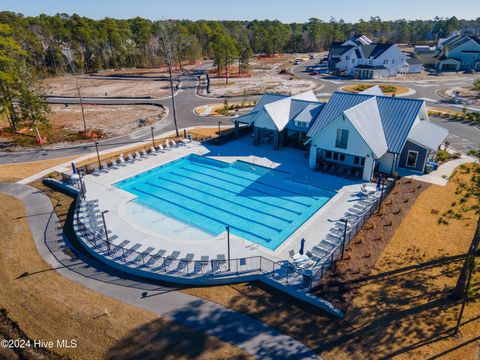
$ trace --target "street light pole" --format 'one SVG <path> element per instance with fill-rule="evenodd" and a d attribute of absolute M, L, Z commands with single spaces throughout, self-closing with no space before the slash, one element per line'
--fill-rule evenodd
<path fill-rule="evenodd" d="M 108 253 L 110 253 L 110 242 L 109 240 L 107 228 L 105 220 L 105 213 L 108 213 L 108 210 L 105 210 L 101 212 L 103 223 L 105 235 L 107 245 Z"/>
<path fill-rule="evenodd" d="M 230 226 L 226 226 L 227 236 L 227 245 L 228 263 L 228 271 L 230 271 Z"/>
<path fill-rule="evenodd" d="M 221 123 L 223 122 L 219 121 L 218 124 L 218 131 L 220 135 L 221 127 Z"/>
<path fill-rule="evenodd" d="M 99 168 L 101 167 L 101 162 L 99 154 L 98 146 L 98 142 L 96 141 L 95 140 L 95 145 L 96 149 L 97 157 Z"/>
<path fill-rule="evenodd" d="M 152 144 L 155 149 L 155 145 L 154 132 L 154 127 L 149 128 L 151 129 Z"/>

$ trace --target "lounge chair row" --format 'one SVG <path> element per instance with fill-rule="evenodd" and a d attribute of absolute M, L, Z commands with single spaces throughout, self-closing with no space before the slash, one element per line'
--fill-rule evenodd
<path fill-rule="evenodd" d="M 132 162 L 146 158 L 151 155 L 155 155 L 172 149 L 181 146 L 186 145 L 182 142 L 177 143 L 173 140 L 167 139 L 164 145 L 160 144 L 155 146 L 156 147 L 152 146 L 148 149 L 135 150 L 135 151 L 126 155 L 122 154 L 109 160 L 109 164 L 105 161 L 101 162 L 100 169 L 95 163 L 93 166 L 93 174 L 96 175 L 103 171 L 108 171 L 113 168 L 115 169 L 121 166 L 124 166 L 128 163 Z"/>
<path fill-rule="evenodd" d="M 310 250 L 306 252 L 307 256 L 312 261 L 308 263 L 311 266 L 330 260 L 329 258 L 334 250 L 341 246 L 345 232 L 345 225 L 347 234 L 349 234 L 356 225 L 361 221 L 364 216 L 366 216 L 380 195 L 380 193 L 379 192 L 365 196 L 364 196 L 351 207 L 347 211 L 344 215 L 343 218 L 347 220 L 346 224 L 342 221 L 336 221 L 334 225 L 330 230 L 326 237 L 319 242 Z"/>

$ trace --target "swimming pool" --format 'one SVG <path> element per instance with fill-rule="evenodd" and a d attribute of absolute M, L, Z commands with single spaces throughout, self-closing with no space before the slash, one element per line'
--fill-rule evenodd
<path fill-rule="evenodd" d="M 194 227 L 214 235 L 218 235 L 225 231 L 226 226 L 230 226 L 232 233 L 272 250 L 276 248 L 319 209 L 335 195 L 333 191 L 292 181 L 286 173 L 237 160 L 231 164 L 197 155 L 190 155 L 185 157 L 116 183 L 115 186 L 137 196 L 135 202 Z"/>

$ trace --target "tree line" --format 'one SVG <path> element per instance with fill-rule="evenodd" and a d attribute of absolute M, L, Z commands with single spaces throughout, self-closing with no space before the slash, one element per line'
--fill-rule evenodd
<path fill-rule="evenodd" d="M 153 66 L 161 64 L 163 59 L 160 53 L 162 26 L 168 24 L 175 38 L 174 61 L 180 68 L 184 62 L 192 62 L 200 58 L 212 58 L 219 69 L 237 62 L 241 71 L 248 70 L 248 60 L 253 53 L 270 55 L 278 53 L 316 52 L 328 49 L 333 42 L 345 40 L 355 34 L 364 34 L 381 42 L 410 43 L 423 43 L 447 36 L 451 31 L 462 30 L 476 35 L 480 34 L 480 19 L 466 21 L 455 18 L 435 18 L 431 20 L 408 20 L 385 21 L 375 17 L 353 23 L 332 19 L 327 22 L 312 17 L 307 23 L 297 23 L 285 24 L 275 20 L 231 21 L 201 21 L 178 20 L 152 21 L 138 17 L 124 20 L 108 18 L 100 20 L 94 20 L 77 15 L 58 14 L 54 16 L 41 15 L 29 18 L 12 12 L 0 12 L 0 22 L 11 29 L 14 38 L 27 54 L 27 61 L 38 73 L 53 74 L 75 71 L 88 72 L 111 68 Z"/>

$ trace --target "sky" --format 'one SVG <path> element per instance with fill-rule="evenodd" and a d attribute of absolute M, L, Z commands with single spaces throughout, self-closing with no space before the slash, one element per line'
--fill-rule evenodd
<path fill-rule="evenodd" d="M 385 20 L 392 20 L 401 18 L 412 19 L 430 19 L 436 16 L 445 17 L 454 16 L 467 19 L 480 17 L 480 0 L 401 0 L 396 2 L 389 0 L 238 0 L 86 0 L 0 0 L 0 11 L 12 11 L 21 13 L 28 16 L 34 16 L 43 13 L 50 15 L 58 13 L 77 14 L 95 19 L 101 19 L 105 17 L 120 18 L 132 18 L 138 16 L 154 20 L 169 19 L 245 20 L 262 19 L 279 20 L 283 22 L 306 22 L 309 18 L 314 17 L 327 21 L 332 17 L 350 22 L 354 22 L 362 18 L 366 20 L 373 16 L 378 16 Z"/>

